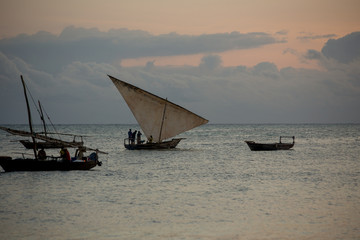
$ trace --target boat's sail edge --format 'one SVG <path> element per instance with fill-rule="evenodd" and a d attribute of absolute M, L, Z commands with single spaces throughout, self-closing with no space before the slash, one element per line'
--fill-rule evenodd
<path fill-rule="evenodd" d="M 108 75 L 126 102 L 140 126 L 148 138 L 152 136 L 154 140 L 158 140 L 161 141 L 175 136 L 179 134 L 201 125 L 206 124 L 208 120 L 172 102 L 123 81 L 109 75 Z M 167 112 L 179 114 L 178 117 L 167 117 L 164 119 L 165 123 L 162 123 L 163 111 L 166 104 Z M 183 119 L 183 123 L 180 125 L 175 122 L 176 119 Z M 150 110 L 156 101 L 156 109 Z M 166 131 L 160 130 L 162 125 L 166 127 Z M 152 105 L 151 105 L 146 102 L 148 99 Z M 161 137 L 159 132 L 163 132 Z M 169 122 L 170 118 L 173 123 Z M 136 101 L 133 100 L 136 96 Z"/>

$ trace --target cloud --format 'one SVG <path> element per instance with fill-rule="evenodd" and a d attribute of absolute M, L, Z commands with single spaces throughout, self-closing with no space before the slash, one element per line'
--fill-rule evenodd
<path fill-rule="evenodd" d="M 146 68 L 150 69 L 154 67 L 155 65 L 155 60 L 151 60 L 153 61 L 148 61 L 146 64 Z"/>
<path fill-rule="evenodd" d="M 302 40 L 310 40 L 325 39 L 334 38 L 338 36 L 335 34 L 331 34 L 319 35 L 315 35 L 311 34 L 309 35 L 301 36 L 297 37 L 297 39 Z"/>
<path fill-rule="evenodd" d="M 352 61 L 360 58 L 360 32 L 355 32 L 338 39 L 332 39 L 328 40 L 324 47 L 323 47 L 321 51 L 323 55 L 329 58 L 333 58 L 342 63 L 348 63 Z"/>
<path fill-rule="evenodd" d="M 238 33 L 240 32 L 195 35 L 181 35 L 176 33 L 172 33 L 159 35 L 153 35 L 147 32 L 138 30 L 119 29 L 106 32 L 102 32 L 94 28 L 89 29 L 72 27 L 66 27 L 59 36 L 53 35 L 47 32 L 39 32 L 33 35 L 27 35 L 23 34 L 13 38 L 0 40 L 0 51 L 9 56 L 16 56 L 30 63 L 38 69 L 53 72 L 59 72 L 61 68 L 72 62 L 78 61 L 85 62 L 110 63 L 119 62 L 124 59 L 154 56 L 167 56 L 186 55 L 204 53 L 214 53 L 238 49 L 247 49 L 260 47 L 264 45 L 277 43 L 279 40 L 267 33 Z"/>
<path fill-rule="evenodd" d="M 205 56 L 201 59 L 200 68 L 203 68 L 205 70 L 213 70 L 220 67 L 222 63 L 222 60 L 220 56 L 216 55 L 209 55 Z"/>
<path fill-rule="evenodd" d="M 360 83 L 360 70 L 358 66 L 360 65 L 360 32 L 355 32 L 338 39 L 331 39 L 327 41 L 327 42 L 320 52 L 316 50 L 311 49 L 307 51 L 304 55 L 305 59 L 313 60 L 317 60 L 321 66 L 328 71 L 335 72 L 342 72 L 347 73 L 348 76 L 344 79 L 352 79 L 352 82 L 356 82 Z"/>
<path fill-rule="evenodd" d="M 319 61 L 323 60 L 324 57 L 321 52 L 318 51 L 313 49 L 309 49 L 305 54 L 304 56 L 306 59 L 313 60 L 321 60 Z"/>
<path fill-rule="evenodd" d="M 278 35 L 287 35 L 288 33 L 288 31 L 286 30 L 281 30 L 275 33 Z"/>
<path fill-rule="evenodd" d="M 199 66 L 157 66 L 153 60 L 144 66 L 132 67 L 122 67 L 110 61 L 68 60 L 56 73 L 39 68 L 36 64 L 18 56 L 0 52 L 0 110 L 6 114 L 0 114 L 0 124 L 11 123 L 26 123 L 27 119 L 25 105 L 19 75 L 23 75 L 35 100 L 40 99 L 54 123 L 136 123 L 134 118 L 118 91 L 108 78 L 107 74 L 114 76 L 176 103 L 210 120 L 211 123 L 294 123 L 360 122 L 360 112 L 353 109 L 359 109 L 360 95 L 360 61 L 355 58 L 350 62 L 340 62 L 335 58 L 338 54 L 325 56 L 321 51 L 309 50 L 305 57 L 317 61 L 325 67 L 321 70 L 288 68 L 280 69 L 272 62 L 261 62 L 252 67 L 241 66 L 231 67 L 222 66 L 222 58 L 213 51 L 203 57 Z M 128 32 L 128 30 L 118 30 L 105 33 L 94 30 L 86 32 L 85 38 L 100 39 L 105 35 L 119 35 L 118 31 Z M 60 36 L 68 41 L 72 40 L 71 31 Z M 141 31 L 132 33 L 137 36 L 155 37 Z M 325 46 L 336 47 L 339 41 Z M 41 33 L 47 38 L 53 38 L 51 34 Z"/>
<path fill-rule="evenodd" d="M 264 62 L 257 64 L 253 69 L 253 73 L 259 75 L 263 76 L 266 78 L 274 78 L 272 79 L 278 78 L 278 74 L 279 74 L 278 70 L 275 64 L 268 62 Z"/>

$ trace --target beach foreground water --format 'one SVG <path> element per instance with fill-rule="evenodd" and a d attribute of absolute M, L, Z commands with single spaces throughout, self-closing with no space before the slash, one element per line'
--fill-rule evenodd
<path fill-rule="evenodd" d="M 318 124 L 270 125 L 225 125 L 207 124 L 178 136 L 186 138 L 180 142 L 177 149 L 157 151 L 128 151 L 122 145 L 129 128 L 138 129 L 138 125 L 56 125 L 59 132 L 90 135 L 85 140 L 87 145 L 110 153 L 99 157 L 104 164 L 89 171 L 47 172 L 0 172 L 0 236 L 4 239 L 360 239 L 360 125 L 353 124 L 323 125 Z M 244 140 L 261 142 L 276 142 L 281 135 L 296 135 L 296 142 L 292 151 L 251 152 Z M 0 155 L 16 156 L 25 151 L 20 143 L 10 142 L 15 137 L 8 137 L 5 132 L 0 132 Z M 28 129 L 25 125 L 7 125 L 12 128 Z"/>

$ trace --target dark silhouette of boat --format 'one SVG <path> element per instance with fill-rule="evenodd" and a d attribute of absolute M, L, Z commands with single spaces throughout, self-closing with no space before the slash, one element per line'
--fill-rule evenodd
<path fill-rule="evenodd" d="M 83 142 L 70 142 L 66 143 L 64 140 L 64 143 L 47 141 L 43 141 L 45 142 L 37 142 L 36 144 L 36 148 L 39 149 L 51 149 L 65 147 L 72 147 L 79 146 L 77 147 L 83 146 Z M 19 140 L 20 143 L 23 144 L 24 147 L 28 149 L 32 149 L 34 146 L 34 145 L 31 141 L 27 140 Z"/>
<path fill-rule="evenodd" d="M 80 161 L 65 161 L 60 157 L 56 158 L 56 157 L 47 158 L 46 160 L 42 160 L 30 158 L 19 158 L 13 159 L 7 156 L 0 156 L 0 164 L 3 169 L 7 172 L 16 171 L 58 171 L 81 170 L 89 170 L 97 165 L 101 166 L 101 162 L 98 161 L 97 158 L 92 160 L 88 159 Z"/>
<path fill-rule="evenodd" d="M 125 138 L 127 139 L 124 139 L 124 147 L 130 150 L 154 150 L 159 149 L 157 150 L 166 149 L 171 149 L 176 148 L 177 144 L 184 138 L 175 138 L 171 140 L 167 141 L 163 141 L 158 143 L 149 143 L 151 142 L 143 143 L 134 143 L 132 144 L 129 138 Z"/>
<path fill-rule="evenodd" d="M 71 134 L 55 133 L 58 135 L 66 135 L 73 136 L 75 140 L 71 141 L 66 141 L 58 139 L 52 137 L 48 137 L 49 133 L 43 135 L 43 133 L 35 133 L 31 134 L 30 132 L 26 131 L 18 130 L 0 126 L 0 129 L 5 131 L 13 135 L 28 137 L 30 137 L 34 135 L 36 139 L 39 139 L 43 141 L 37 141 L 36 144 L 36 149 L 49 149 L 65 147 L 78 147 L 83 146 L 83 141 L 81 136 Z M 33 141 L 25 140 L 19 140 L 19 141 L 25 148 L 29 149 L 33 149 L 34 145 Z M 77 137 L 81 137 L 81 141 L 75 141 L 76 136 Z"/>
<path fill-rule="evenodd" d="M 39 100 L 38 103 L 39 108 L 38 110 L 43 126 L 44 132 L 38 133 L 33 132 L 33 133 L 26 131 L 13 129 L 0 126 L 0 129 L 5 131 L 13 135 L 21 136 L 26 137 L 30 137 L 34 134 L 38 140 L 39 139 L 42 141 L 37 141 L 35 146 L 33 141 L 25 140 L 18 140 L 24 147 L 28 149 L 32 149 L 36 147 L 36 149 L 46 149 L 66 147 L 78 147 L 83 146 L 83 136 L 79 135 L 60 133 L 57 132 L 55 133 L 48 132 L 47 129 L 45 119 L 43 112 L 43 108 Z M 51 135 L 55 134 L 59 136 L 62 135 L 72 136 L 74 141 L 66 141 L 48 136 Z M 50 122 L 55 130 L 56 131 L 55 127 L 52 123 L 48 115 L 46 114 Z M 75 138 L 80 138 L 82 141 L 79 141 Z"/>
<path fill-rule="evenodd" d="M 79 147 L 76 153 L 76 157 L 71 159 L 70 156 L 71 155 L 59 157 L 50 157 L 46 156 L 45 152 L 37 153 L 37 143 L 36 139 L 38 138 L 47 141 L 51 143 L 53 141 L 57 143 L 61 143 L 61 140 L 49 138 L 42 135 L 35 134 L 33 131 L 31 117 L 31 113 L 27 96 L 27 92 L 25 83 L 21 75 L 21 79 L 23 86 L 26 103 L 28 114 L 29 125 L 30 129 L 30 135 L 32 139 L 32 143 L 33 148 L 34 158 L 14 158 L 7 156 L 0 156 L 0 165 L 6 172 L 15 171 L 39 171 L 72 170 L 88 170 L 98 165 L 101 166 L 102 163 L 98 161 L 98 153 L 106 153 L 101 151 L 88 148 L 84 146 Z M 83 156 L 83 153 L 87 150 L 92 150 L 96 151 L 87 156 Z M 64 142 L 61 150 L 65 150 L 65 146 L 68 142 Z M 70 147 L 76 147 L 75 145 Z"/>
<path fill-rule="evenodd" d="M 257 143 L 253 141 L 245 141 L 251 150 L 252 151 L 265 151 L 284 150 L 288 150 L 292 148 L 294 146 L 295 142 L 295 136 L 288 137 L 284 136 L 280 136 L 280 139 L 278 143 Z M 284 143 L 280 140 L 283 138 L 292 138 L 294 142 L 290 143 Z"/>

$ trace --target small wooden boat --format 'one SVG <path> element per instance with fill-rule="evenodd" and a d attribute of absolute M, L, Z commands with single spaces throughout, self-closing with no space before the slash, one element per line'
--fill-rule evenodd
<path fill-rule="evenodd" d="M 36 149 L 51 149 L 65 147 L 78 147 L 83 146 L 83 142 L 69 142 L 63 141 L 59 142 L 51 141 L 45 141 L 41 142 L 36 142 Z M 20 143 L 23 144 L 24 147 L 28 149 L 32 149 L 34 146 L 33 142 L 32 142 L 28 140 L 19 140 Z"/>
<path fill-rule="evenodd" d="M 129 141 L 129 138 L 124 139 L 124 144 L 125 148 L 131 150 L 150 149 L 166 149 L 175 148 L 177 145 L 183 138 L 172 138 L 177 135 L 204 124 L 208 123 L 208 120 L 178 105 L 144 90 L 108 75 L 126 102 L 140 126 L 147 139 L 154 139 L 145 143 L 141 141 L 137 141 L 137 143 Z"/>
<path fill-rule="evenodd" d="M 66 147 L 78 147 L 83 146 L 83 136 L 79 135 L 59 133 L 58 132 L 54 133 L 49 133 L 47 130 L 45 120 L 43 113 L 42 108 L 40 101 L 38 101 L 39 107 L 38 111 L 40 112 L 40 118 L 43 124 L 44 132 L 40 133 L 31 132 L 20 130 L 13 129 L 0 126 L 0 129 L 5 131 L 13 135 L 21 136 L 26 137 L 31 137 L 33 135 L 42 141 L 37 141 L 35 146 L 33 141 L 25 140 L 18 140 L 25 148 L 30 149 L 36 148 L 37 149 L 46 149 Z M 53 134 L 60 136 L 61 135 L 73 136 L 73 141 L 66 141 L 48 136 Z M 76 137 L 81 139 L 81 141 L 77 141 Z M 49 121 L 51 119 L 48 117 Z"/>
<path fill-rule="evenodd" d="M 17 171 L 58 171 L 81 170 L 89 170 L 97 165 L 101 167 L 101 163 L 97 159 L 97 154 L 96 158 L 92 159 L 88 158 L 85 160 L 65 161 L 61 158 L 53 157 L 43 160 L 28 158 L 19 158 L 13 159 L 7 156 L 0 156 L 0 165 L 6 172 Z"/>
<path fill-rule="evenodd" d="M 64 155 L 61 157 L 47 157 L 45 151 L 41 150 L 37 154 L 37 143 L 36 139 L 40 139 L 45 140 L 51 143 L 61 143 L 61 140 L 54 139 L 37 134 L 33 132 L 31 117 L 31 113 L 27 96 L 26 90 L 26 86 L 22 76 L 21 75 L 21 80 L 23 85 L 26 104 L 28 112 L 28 116 L 30 131 L 29 133 L 32 139 L 32 147 L 34 154 L 34 158 L 18 158 L 12 159 L 12 157 L 6 156 L 0 156 L 0 165 L 6 172 L 17 171 L 45 171 L 68 170 L 89 170 L 97 165 L 101 166 L 102 163 L 98 161 L 98 153 L 106 153 L 83 146 L 79 147 L 75 157 L 71 160 L 69 153 L 65 149 L 65 145 L 62 145 L 62 151 L 64 151 Z M 91 153 L 88 157 L 84 157 L 83 154 L 87 150 L 94 150 L 95 152 Z M 4 128 L 2 129 L 6 131 L 8 129 Z M 65 152 L 67 154 L 65 157 Z"/>
<path fill-rule="evenodd" d="M 283 150 L 288 150 L 292 148 L 294 146 L 295 142 L 295 136 L 288 137 L 284 136 L 280 136 L 280 138 L 279 143 L 257 143 L 253 141 L 245 141 L 251 150 L 252 151 L 264 151 Z M 281 139 L 283 138 L 292 138 L 294 142 L 290 143 L 282 143 Z"/>
<path fill-rule="evenodd" d="M 126 139 L 124 139 L 124 145 L 126 149 L 131 150 L 143 150 L 170 149 L 175 148 L 180 141 L 185 138 L 175 138 L 171 140 L 167 141 L 163 141 L 158 143 L 149 143 L 151 142 L 143 143 L 131 143 L 130 139 L 128 138 Z"/>

